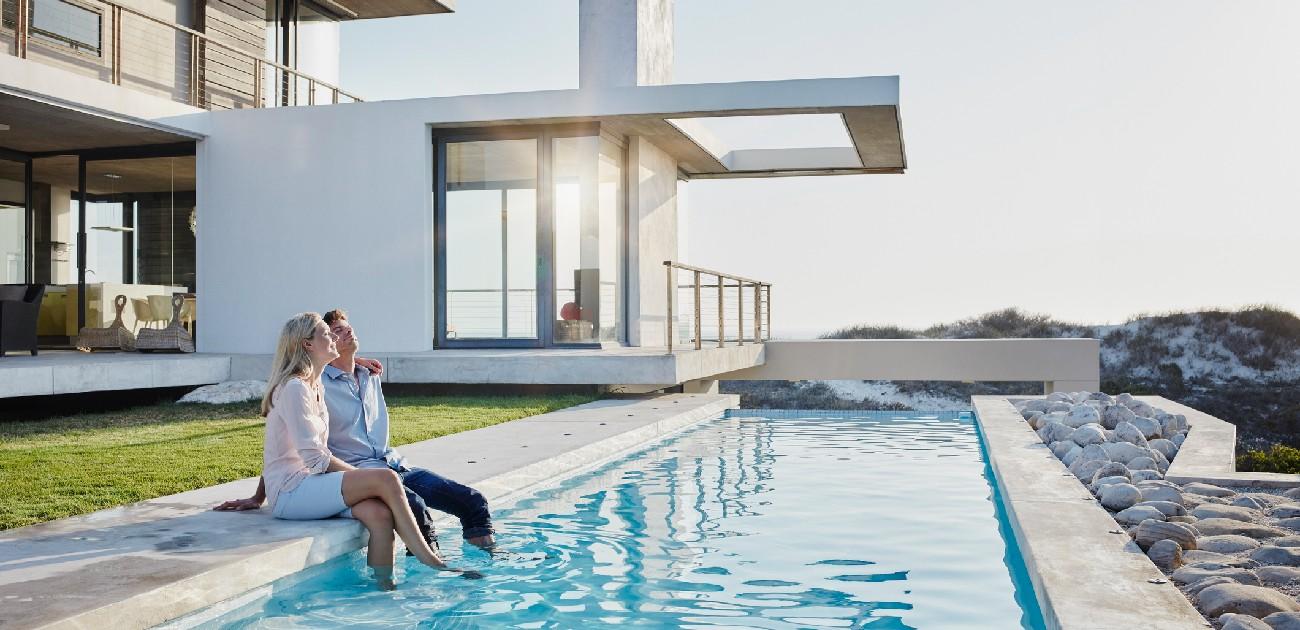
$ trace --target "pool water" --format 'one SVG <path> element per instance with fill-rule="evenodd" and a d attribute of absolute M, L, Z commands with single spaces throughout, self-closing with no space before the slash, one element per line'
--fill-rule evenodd
<path fill-rule="evenodd" d="M 295 583 L 202 625 L 206 628 L 596 628 L 619 625 L 664 627 L 1009 629 L 1044 627 L 992 483 L 973 418 L 969 413 L 745 411 L 702 423 L 672 438 L 495 510 L 501 553 L 495 557 L 460 542 L 458 528 L 440 531 L 443 553 L 455 565 L 480 570 L 486 577 L 472 582 L 428 569 L 409 558 L 398 557 L 398 590 L 378 592 L 358 551 L 311 570 Z"/>

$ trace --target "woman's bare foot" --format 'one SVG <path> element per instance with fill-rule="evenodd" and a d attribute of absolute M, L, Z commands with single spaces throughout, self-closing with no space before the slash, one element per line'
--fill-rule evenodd
<path fill-rule="evenodd" d="M 467 539 L 467 542 L 482 549 L 489 549 L 495 545 L 495 538 L 490 534 L 486 535 Z"/>
<path fill-rule="evenodd" d="M 372 567 L 374 577 L 377 585 L 380 590 L 387 591 L 395 590 L 396 586 L 393 577 L 393 567 L 390 566 L 386 567 Z"/>

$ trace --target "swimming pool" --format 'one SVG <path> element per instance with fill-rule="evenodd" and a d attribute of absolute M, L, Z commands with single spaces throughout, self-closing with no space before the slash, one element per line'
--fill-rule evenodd
<path fill-rule="evenodd" d="M 627 624 L 657 627 L 739 626 L 769 628 L 841 627 L 883 629 L 910 628 L 1043 628 L 1041 616 L 991 480 L 973 417 L 969 413 L 743 411 L 700 423 L 671 438 L 495 510 L 502 553 L 495 557 L 460 543 L 458 529 L 441 531 L 443 553 L 454 564 L 483 571 L 485 579 L 469 581 L 432 571 L 407 558 L 399 558 L 397 591 L 377 591 L 368 576 L 361 551 L 308 570 L 291 582 L 199 626 L 205 628 L 411 627 L 416 628 L 593 628 Z"/>

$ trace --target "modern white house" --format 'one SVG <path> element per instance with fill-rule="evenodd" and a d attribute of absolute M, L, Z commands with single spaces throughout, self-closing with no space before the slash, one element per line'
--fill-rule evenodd
<path fill-rule="evenodd" d="M 116 294 L 130 298 L 123 321 L 133 330 L 171 318 L 158 296 L 184 293 L 200 353 L 244 356 L 268 354 L 279 324 L 293 312 L 345 306 L 363 330 L 366 352 L 400 359 L 402 354 L 462 349 L 461 358 L 484 357 L 487 350 L 577 349 L 565 357 L 662 357 L 671 335 L 678 348 L 731 356 L 708 370 L 730 371 L 762 363 L 754 342 L 770 336 L 770 286 L 736 271 L 698 273 L 678 258 L 678 191 L 693 179 L 887 173 L 905 169 L 896 77 L 673 85 L 673 0 L 580 0 L 580 89 L 367 102 L 338 87 L 340 22 L 452 11 L 452 2 L 180 0 L 2 0 L 5 55 L 0 55 L 0 191 L 4 282 L 47 284 L 38 331 L 45 342 L 65 345 L 82 326 L 108 326 Z M 759 136 L 743 146 L 727 146 L 710 133 L 710 125 L 735 116 L 816 115 L 843 125 L 841 147 L 769 148 Z"/>

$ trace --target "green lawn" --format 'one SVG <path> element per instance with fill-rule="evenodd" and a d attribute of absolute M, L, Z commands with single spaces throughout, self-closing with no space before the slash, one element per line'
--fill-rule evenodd
<path fill-rule="evenodd" d="M 0 423 L 0 531 L 258 475 L 261 468 L 263 422 L 254 403 L 213 406 L 168 403 L 105 413 L 91 413 L 42 420 Z M 465 396 L 432 397 L 389 396 L 392 444 L 401 445 L 555 410 L 593 400 L 588 395 L 499 397 Z"/>

